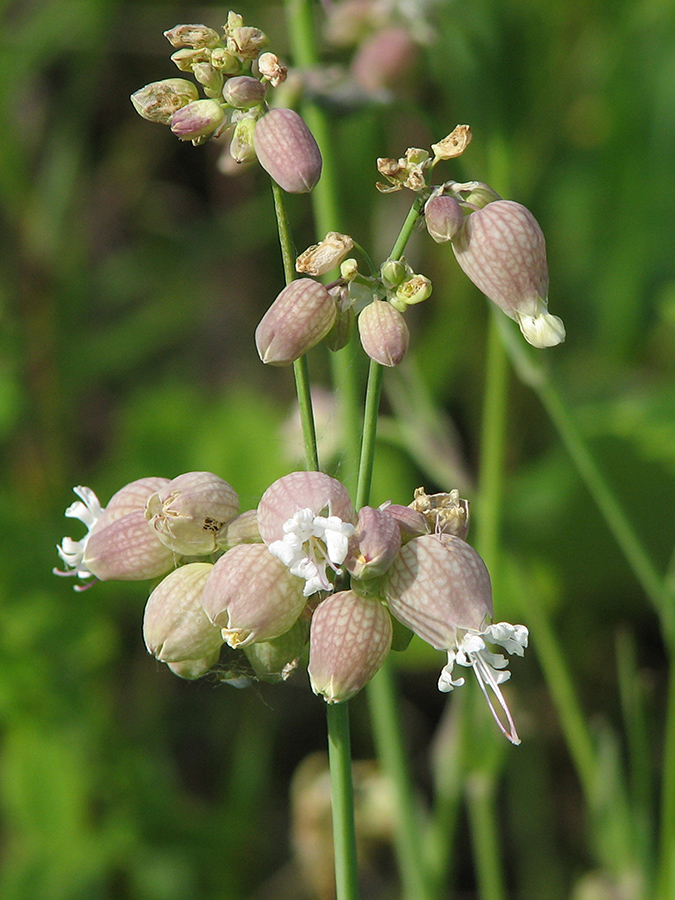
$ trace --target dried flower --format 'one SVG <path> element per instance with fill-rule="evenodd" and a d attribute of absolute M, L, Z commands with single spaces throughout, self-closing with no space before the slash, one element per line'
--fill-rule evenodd
<path fill-rule="evenodd" d="M 271 52 L 267 52 L 260 55 L 258 59 L 258 69 L 263 79 L 270 82 L 273 87 L 277 87 L 286 80 L 288 72 L 287 67 L 281 63 L 277 55 Z"/>
<path fill-rule="evenodd" d="M 434 154 L 434 165 L 440 160 L 452 159 L 461 155 L 471 141 L 472 135 L 470 127 L 466 125 L 458 125 L 451 133 L 439 142 L 430 146 Z"/>
<path fill-rule="evenodd" d="M 220 35 L 213 29 L 201 24 L 184 25 L 178 25 L 171 29 L 164 32 L 164 35 L 174 48 L 215 48 L 220 42 Z"/>
<path fill-rule="evenodd" d="M 350 236 L 334 232 L 328 232 L 323 240 L 318 244 L 313 245 L 303 252 L 296 260 L 296 271 L 313 276 L 319 276 L 327 273 L 339 265 L 353 248 L 353 240 Z"/>
<path fill-rule="evenodd" d="M 181 78 L 172 78 L 149 84 L 133 93 L 130 98 L 135 109 L 143 118 L 149 121 L 169 125 L 175 112 L 199 98 L 198 88 L 191 82 Z"/>

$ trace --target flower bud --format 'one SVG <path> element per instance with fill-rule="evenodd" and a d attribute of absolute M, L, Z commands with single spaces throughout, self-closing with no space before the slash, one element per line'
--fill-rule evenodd
<path fill-rule="evenodd" d="M 497 200 L 467 216 L 453 243 L 453 249 L 458 262 L 465 273 L 481 291 L 510 317 L 517 321 L 526 340 L 538 348 L 553 346 L 564 340 L 565 330 L 561 320 L 547 313 L 548 277 L 544 236 L 534 216 L 522 205 L 513 201 Z"/>
<path fill-rule="evenodd" d="M 413 274 L 411 269 L 402 259 L 388 259 L 382 265 L 380 271 L 380 277 L 385 287 L 391 289 L 398 287 L 406 278 Z"/>
<path fill-rule="evenodd" d="M 223 86 L 223 74 L 209 62 L 201 62 L 195 64 L 192 69 L 193 74 L 195 78 L 203 87 L 205 94 L 210 98 L 219 98 L 222 92 Z"/>
<path fill-rule="evenodd" d="M 363 349 L 370 358 L 382 365 L 391 367 L 400 363 L 406 355 L 409 343 L 409 331 L 401 313 L 386 301 L 375 300 L 362 310 L 358 318 L 358 328 Z"/>
<path fill-rule="evenodd" d="M 223 47 L 217 47 L 210 53 L 210 63 L 224 75 L 238 75 L 242 70 L 242 61 L 234 54 Z"/>
<path fill-rule="evenodd" d="M 455 646 L 458 628 L 479 631 L 492 615 L 492 600 L 490 579 L 486 566 L 476 551 L 462 540 L 454 536 L 427 534 L 413 539 L 404 545 L 383 578 L 383 589 L 393 615 L 436 649 L 449 649 Z"/>
<path fill-rule="evenodd" d="M 255 333 L 256 347 L 263 363 L 274 365 L 289 365 L 317 344 L 330 330 L 335 320 L 337 311 L 335 302 L 325 287 L 319 283 L 307 278 L 302 278 L 294 281 L 280 293 L 259 324 Z"/>
<path fill-rule="evenodd" d="M 263 78 L 271 83 L 273 87 L 277 87 L 286 80 L 288 71 L 286 66 L 282 64 L 275 53 L 267 52 L 260 55 L 258 59 L 258 69 Z"/>
<path fill-rule="evenodd" d="M 261 680 L 269 682 L 275 682 L 286 680 L 298 666 L 299 658 L 303 653 L 308 642 L 309 632 L 309 621 L 300 617 L 288 631 L 273 640 L 254 643 L 243 649 L 257 677 Z"/>
<path fill-rule="evenodd" d="M 461 206 L 455 198 L 438 194 L 427 202 L 424 209 L 425 222 L 429 235 L 438 243 L 452 240 L 462 225 L 464 217 Z"/>
<path fill-rule="evenodd" d="M 189 25 L 178 25 L 163 34 L 174 48 L 215 48 L 220 42 L 220 35 L 213 29 L 201 24 L 195 24 Z"/>
<path fill-rule="evenodd" d="M 353 240 L 350 236 L 334 232 L 328 232 L 324 240 L 317 244 L 313 245 L 303 252 L 296 260 L 296 271 L 313 276 L 319 276 L 327 273 L 340 264 L 353 247 Z"/>
<path fill-rule="evenodd" d="M 225 120 L 225 114 L 221 105 L 212 99 L 204 99 L 194 101 L 178 110 L 171 118 L 171 131 L 183 141 L 190 140 L 194 143 L 201 143 L 216 133 Z"/>
<path fill-rule="evenodd" d="M 131 100 L 137 112 L 146 120 L 163 124 L 170 125 L 173 115 L 179 110 L 199 98 L 198 88 L 191 82 L 181 78 L 172 78 L 146 85 L 131 95 Z"/>
<path fill-rule="evenodd" d="M 236 163 L 241 164 L 255 160 L 255 152 L 253 146 L 253 137 L 257 116 L 254 114 L 245 114 L 236 123 L 229 147 L 229 152 L 230 156 Z"/>
<path fill-rule="evenodd" d="M 348 344 L 351 337 L 355 316 L 354 308 L 347 289 L 344 285 L 339 285 L 329 291 L 336 301 L 336 319 L 331 329 L 325 337 L 325 343 L 329 350 L 335 352 L 343 348 Z"/>
<path fill-rule="evenodd" d="M 148 651 L 162 662 L 179 662 L 185 660 L 199 660 L 216 657 L 223 643 L 223 639 L 219 629 L 210 622 L 202 607 L 201 596 L 205 584 L 213 568 L 213 564 L 196 562 L 185 565 L 175 570 L 165 577 L 150 595 L 145 608 L 143 627 L 144 638 Z"/>
<path fill-rule="evenodd" d="M 350 551 L 344 565 L 354 578 L 365 579 L 381 575 L 386 571 L 401 547 L 401 533 L 396 520 L 389 514 L 388 509 L 377 509 L 366 506 L 359 510 L 355 531 L 350 543 Z"/>
<path fill-rule="evenodd" d="M 321 472 L 296 471 L 281 477 L 265 491 L 259 503 L 257 513 L 258 526 L 262 537 L 267 545 L 284 538 L 284 524 L 300 510 L 307 508 L 311 509 L 315 515 L 324 514 L 330 517 L 336 516 L 344 522 L 354 523 L 356 518 L 352 503 L 346 488 L 336 479 Z"/>
<path fill-rule="evenodd" d="M 217 536 L 217 540 L 218 546 L 227 549 L 242 543 L 259 543 L 263 540 L 260 535 L 257 523 L 256 510 L 247 510 L 236 517 L 231 521 L 221 530 Z"/>
<path fill-rule="evenodd" d="M 401 536 L 402 544 L 413 538 L 428 533 L 430 529 L 424 516 L 419 512 L 409 507 L 397 504 L 388 504 L 379 508 L 385 509 L 388 513 L 398 524 Z"/>
<path fill-rule="evenodd" d="M 432 292 L 432 285 L 430 279 L 423 275 L 415 275 L 405 280 L 396 290 L 395 296 L 391 302 L 399 311 L 403 312 L 407 306 L 414 305 L 428 299 Z"/>
<path fill-rule="evenodd" d="M 241 26 L 228 29 L 227 48 L 233 53 L 243 59 L 255 59 L 259 56 L 260 52 L 268 43 L 268 38 L 261 30 L 250 26 Z"/>
<path fill-rule="evenodd" d="M 227 80 L 222 92 L 225 102 L 234 107 L 240 109 L 247 109 L 259 105 L 264 101 L 267 86 L 257 79 L 250 76 L 237 76 Z"/>
<path fill-rule="evenodd" d="M 307 125 L 294 110 L 277 108 L 271 110 L 257 122 L 254 135 L 254 143 L 256 154 L 261 165 L 281 188 L 290 193 L 303 193 L 311 191 L 320 178 L 322 165 L 321 153 L 317 144 Z"/>
<path fill-rule="evenodd" d="M 239 504 L 237 495 L 231 486 L 221 478 L 209 472 L 190 472 L 177 477 L 159 491 L 148 498 L 145 516 L 162 543 L 175 552 L 188 556 L 211 554 L 217 548 L 217 537 L 225 525 L 236 516 Z"/>
<path fill-rule="evenodd" d="M 288 631 L 296 621 L 307 603 L 303 593 L 304 581 L 290 573 L 283 563 L 271 554 L 264 544 L 239 544 L 230 550 L 215 563 L 202 593 L 202 604 L 210 620 L 221 628 L 225 640 L 231 647 L 246 646 L 257 641 L 268 641 Z"/>
<path fill-rule="evenodd" d="M 343 261 L 340 266 L 340 272 L 341 278 L 350 283 L 358 274 L 358 264 L 356 260 L 352 258 L 350 258 Z"/>
<path fill-rule="evenodd" d="M 353 591 L 344 591 L 332 595 L 319 604 L 312 617 L 310 636 L 310 653 L 308 671 L 313 692 L 324 698 L 327 703 L 336 703 L 348 700 L 361 690 L 379 669 L 389 652 L 392 640 L 392 624 L 388 611 L 379 600 L 361 597 Z"/>

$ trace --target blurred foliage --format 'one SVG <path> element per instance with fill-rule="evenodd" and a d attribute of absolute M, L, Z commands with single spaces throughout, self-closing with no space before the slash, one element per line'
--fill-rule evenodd
<path fill-rule="evenodd" d="M 2 442 L 0 608 L 0 899 L 5 900 L 227 900 L 306 897 L 291 863 L 288 797 L 289 778 L 303 756 L 325 746 L 324 709 L 300 677 L 292 684 L 238 691 L 213 679 L 183 684 L 146 654 L 139 629 L 148 585 L 101 585 L 83 594 L 51 576 L 57 541 L 77 527 L 61 518 L 75 484 L 90 484 L 104 502 L 118 487 L 138 477 L 207 468 L 230 480 L 249 509 L 269 483 L 295 464 L 281 427 L 293 402 L 290 373 L 264 370 L 255 353 L 252 330 L 283 281 L 270 195 L 263 173 L 253 168 L 229 179 L 218 172 L 216 144 L 194 148 L 135 115 L 127 96 L 145 83 L 173 75 L 162 31 L 184 20 L 221 26 L 228 8 L 114 0 L 5 2 L 0 52 L 0 438 Z M 675 497 L 675 196 L 675 7 L 666 0 L 441 0 L 428 6 L 433 36 L 392 103 L 333 110 L 344 228 L 381 259 L 398 230 L 407 197 L 376 194 L 374 160 L 440 139 L 458 122 L 471 123 L 475 138 L 465 158 L 441 177 L 478 178 L 531 207 L 548 237 L 552 311 L 565 320 L 569 339 L 549 356 L 551 371 L 604 473 L 661 572 L 672 564 Z M 492 727 L 481 738 L 490 753 L 506 754 L 499 803 L 508 884 L 522 899 L 641 897 L 639 866 L 653 856 L 653 809 L 661 752 L 667 655 L 660 638 L 658 621 L 531 389 L 512 379 L 503 552 L 516 572 L 498 579 L 497 615 L 532 624 L 533 654 L 515 663 L 512 693 L 524 740 L 522 748 L 494 750 Z M 479 467 L 487 306 L 456 267 L 450 251 L 418 236 L 409 247 L 410 262 L 434 280 L 434 295 L 413 314 L 415 359 L 405 377 L 425 383 L 433 413 L 429 434 L 445 436 L 448 445 L 425 455 L 419 403 L 406 403 L 403 385 L 391 379 L 373 499 L 407 503 L 416 484 L 448 489 L 439 479 L 450 470 L 472 498 Z M 604 824 L 590 817 L 542 671 L 551 661 L 537 658 L 538 603 L 552 618 L 595 743 L 607 800 Z M 429 742 L 454 702 L 436 693 L 438 655 L 416 642 L 399 660 L 405 722 L 420 790 L 430 791 Z M 281 4 L 242 0 L 237 10 L 288 51 Z M 475 896 L 465 828 L 459 827 L 453 880 L 462 896 Z M 289 206 L 299 249 L 313 241 L 310 205 L 301 197 Z M 365 700 L 354 703 L 354 755 L 373 755 Z M 608 861 L 620 858 L 628 819 L 634 839 L 618 885 Z M 397 897 L 391 875 L 374 881 L 365 897 Z M 326 384 L 327 362 L 316 351 L 311 370 Z M 345 61 L 348 52 L 329 51 L 331 62 Z"/>

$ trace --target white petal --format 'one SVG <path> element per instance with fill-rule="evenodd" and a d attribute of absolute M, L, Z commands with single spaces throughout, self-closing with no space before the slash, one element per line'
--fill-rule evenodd
<path fill-rule="evenodd" d="M 526 627 L 522 625 L 512 625 L 503 621 L 489 626 L 481 633 L 488 642 L 500 645 L 510 654 L 514 653 L 519 656 L 523 656 L 524 650 L 528 645 L 529 633 Z"/>

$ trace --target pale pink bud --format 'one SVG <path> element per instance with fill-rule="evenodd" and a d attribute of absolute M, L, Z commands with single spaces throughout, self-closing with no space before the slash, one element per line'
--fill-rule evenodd
<path fill-rule="evenodd" d="M 346 488 L 337 480 L 323 473 L 298 471 L 282 477 L 273 483 L 264 493 L 258 506 L 257 517 L 260 534 L 267 545 L 284 538 L 284 524 L 300 510 L 309 508 L 317 515 L 336 516 L 344 522 L 353 524 L 356 518 L 352 503 Z"/>
<path fill-rule="evenodd" d="M 407 506 L 396 504 L 388 504 L 381 507 L 397 522 L 401 535 L 402 542 L 404 543 L 413 538 L 429 532 L 429 528 L 425 517 L 419 512 Z"/>
<path fill-rule="evenodd" d="M 258 641 L 268 641 L 288 631 L 297 620 L 307 602 L 303 595 L 304 581 L 292 575 L 280 560 L 273 556 L 264 544 L 239 544 L 227 552 L 215 564 L 202 593 L 202 603 L 210 620 L 222 629 L 224 639 L 232 647 L 245 646 Z"/>
<path fill-rule="evenodd" d="M 344 591 L 332 595 L 320 603 L 312 616 L 308 673 L 313 691 L 324 698 L 328 703 L 336 703 L 348 700 L 361 690 L 381 666 L 389 652 L 392 640 L 392 625 L 389 613 L 380 600 L 362 597 L 353 591 Z"/>
<path fill-rule="evenodd" d="M 87 569 L 100 580 L 143 580 L 157 577 L 171 570 L 175 566 L 176 554 L 163 545 L 145 519 L 144 512 L 145 504 L 149 496 L 169 481 L 161 478 L 144 478 L 131 483 L 116 493 L 91 531 L 84 550 L 83 562 Z"/>
<path fill-rule="evenodd" d="M 306 124 L 296 112 L 289 109 L 277 108 L 271 110 L 257 122 L 254 134 L 254 146 L 260 164 L 280 187 L 290 193 L 303 193 L 311 191 L 320 178 L 322 166 L 321 154 L 317 143 Z"/>
<path fill-rule="evenodd" d="M 215 30 L 202 24 L 182 24 L 174 27 L 163 34 L 174 48 L 215 48 L 220 41 L 220 36 Z"/>
<path fill-rule="evenodd" d="M 402 314 L 386 301 L 375 300 L 362 310 L 358 318 L 358 328 L 362 346 L 367 355 L 379 364 L 390 367 L 399 364 L 405 356 L 409 345 L 409 331 Z"/>
<path fill-rule="evenodd" d="M 490 578 L 483 560 L 471 546 L 455 536 L 429 534 L 415 538 L 405 544 L 384 576 L 383 589 L 392 614 L 434 648 L 448 650 L 456 647 L 457 629 L 481 631 L 485 623 L 492 615 L 492 599 Z"/>
<path fill-rule="evenodd" d="M 225 114 L 221 105 L 212 99 L 203 99 L 192 102 L 178 110 L 171 118 L 171 130 L 180 140 L 200 143 L 216 133 L 225 120 Z"/>
<path fill-rule="evenodd" d="M 386 571 L 401 547 L 401 536 L 399 527 L 396 521 L 389 513 L 388 509 L 377 509 L 366 506 L 359 511 L 355 531 L 350 543 L 350 552 L 344 565 L 353 577 L 363 579 L 381 575 Z"/>
<path fill-rule="evenodd" d="M 175 552 L 187 556 L 211 554 L 216 548 L 218 536 L 225 525 L 237 515 L 239 504 L 237 494 L 227 482 L 212 473 L 206 472 L 190 472 L 177 477 L 159 491 L 148 498 L 145 513 L 146 518 L 162 543 Z"/>
<path fill-rule="evenodd" d="M 510 317 L 517 321 L 526 339 L 536 347 L 554 346 L 564 340 L 565 330 L 561 320 L 547 313 L 548 277 L 544 236 L 534 216 L 522 205 L 513 201 L 497 200 L 468 215 L 453 242 L 453 249 L 459 265 L 475 285 Z"/>
<path fill-rule="evenodd" d="M 461 206 L 456 199 L 452 197 L 439 195 L 431 198 L 426 204 L 424 210 L 425 222 L 429 234 L 438 243 L 452 240 L 462 225 L 464 217 Z"/>
<path fill-rule="evenodd" d="M 336 303 L 336 319 L 331 329 L 325 337 L 325 344 L 331 351 L 335 352 L 345 347 L 349 342 L 353 329 L 355 317 L 354 304 L 348 289 L 345 285 L 339 285 L 331 288 L 330 292 Z"/>
<path fill-rule="evenodd" d="M 213 658 L 219 651 L 224 642 L 220 630 L 210 622 L 201 604 L 202 590 L 213 568 L 213 564 L 196 562 L 185 565 L 168 574 L 150 595 L 145 608 L 143 627 L 144 638 L 148 651 L 162 662 L 179 662 L 185 660 L 202 660 L 206 657 Z"/>
<path fill-rule="evenodd" d="M 240 109 L 247 109 L 259 105 L 264 101 L 267 86 L 257 79 L 250 76 L 238 76 L 228 79 L 223 89 L 223 98 L 225 102 L 234 107 Z"/>
<path fill-rule="evenodd" d="M 308 278 L 301 278 L 292 282 L 280 293 L 259 324 L 255 333 L 256 347 L 263 363 L 274 365 L 289 365 L 307 352 L 324 338 L 333 325 L 337 313 L 335 301 L 323 285 Z"/>
<path fill-rule="evenodd" d="M 146 120 L 168 125 L 177 111 L 192 102 L 197 100 L 199 96 L 198 89 L 194 83 L 181 78 L 173 78 L 149 84 L 135 92 L 130 98 L 135 109 Z"/>

